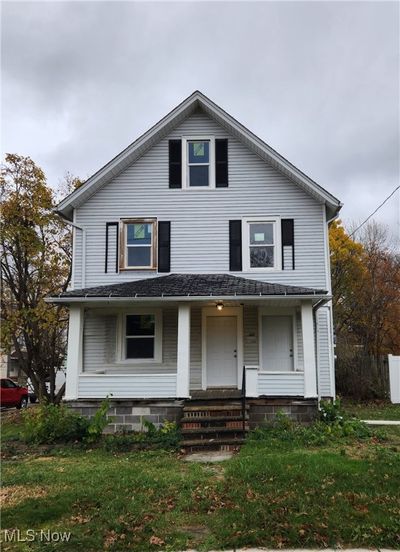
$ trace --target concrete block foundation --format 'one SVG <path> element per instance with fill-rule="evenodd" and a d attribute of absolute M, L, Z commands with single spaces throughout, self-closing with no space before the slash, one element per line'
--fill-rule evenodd
<path fill-rule="evenodd" d="M 146 431 L 144 421 L 152 422 L 158 429 L 165 421 L 176 422 L 179 426 L 183 413 L 184 400 L 136 400 L 111 400 L 108 416 L 112 417 L 112 421 L 105 429 L 104 433 L 111 433 L 124 431 Z M 296 422 L 307 424 L 312 423 L 318 417 L 318 404 L 317 399 L 308 399 L 284 397 L 280 398 L 263 398 L 247 399 L 246 403 L 249 407 L 249 428 L 253 429 L 261 426 L 276 419 L 277 413 L 281 412 L 288 416 Z M 76 412 L 89 418 L 93 416 L 102 402 L 99 398 L 91 400 L 83 400 L 69 401 L 65 403 Z M 190 405 L 190 401 L 186 401 L 186 405 Z"/>

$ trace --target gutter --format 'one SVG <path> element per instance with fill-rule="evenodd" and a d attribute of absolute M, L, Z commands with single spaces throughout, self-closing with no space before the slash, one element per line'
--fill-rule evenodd
<path fill-rule="evenodd" d="M 297 300 L 318 299 L 316 306 L 320 306 L 333 298 L 329 295 L 314 294 L 304 295 L 261 295 L 257 296 L 251 295 L 235 295 L 227 296 L 215 295 L 193 296 L 189 295 L 181 296 L 161 296 L 151 297 L 147 296 L 113 297 L 111 293 L 109 296 L 103 296 L 99 297 L 84 295 L 86 296 L 60 297 L 48 297 L 44 300 L 49 303 L 92 303 L 96 302 L 101 303 L 130 302 L 128 301 L 143 302 L 177 302 L 181 301 L 190 302 L 194 302 L 210 300 L 217 301 L 250 301 L 259 302 L 260 299 L 265 301 L 270 300 L 294 299 Z"/>

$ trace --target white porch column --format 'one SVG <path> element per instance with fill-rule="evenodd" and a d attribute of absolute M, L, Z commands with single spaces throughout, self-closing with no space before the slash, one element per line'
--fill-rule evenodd
<path fill-rule="evenodd" d="M 317 384 L 315 348 L 315 339 L 313 317 L 313 310 L 311 302 L 302 302 L 301 309 L 302 333 L 303 341 L 304 363 L 304 395 L 306 398 L 317 397 Z"/>
<path fill-rule="evenodd" d="M 78 398 L 78 381 L 79 375 L 82 369 L 83 343 L 83 328 L 84 312 L 83 307 L 76 305 L 71 305 L 69 311 L 69 323 L 68 338 L 67 359 L 66 382 L 65 400 L 74 400 Z"/>
<path fill-rule="evenodd" d="M 178 308 L 178 328 L 177 351 L 177 381 L 176 396 L 180 398 L 185 398 L 190 396 L 189 392 L 190 382 L 190 325 L 191 307 L 187 304 L 180 304 Z"/>

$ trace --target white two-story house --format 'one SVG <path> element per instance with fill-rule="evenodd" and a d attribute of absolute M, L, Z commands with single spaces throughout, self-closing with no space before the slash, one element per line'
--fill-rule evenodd
<path fill-rule="evenodd" d="M 254 407 L 254 421 L 260 421 L 278 405 L 295 414 L 315 410 L 319 398 L 334 397 L 335 391 L 328 233 L 328 222 L 336 217 L 342 204 L 208 98 L 196 91 L 60 203 L 57 212 L 73 225 L 73 283 L 70 291 L 48 300 L 68 305 L 70 314 L 66 388 L 66 402 L 90 414 L 102 398 L 112 395 L 117 428 L 121 423 L 136 428 L 140 415 L 156 422 L 179 412 L 186 400 L 211 391 L 241 390 L 245 370 L 247 398 Z"/>

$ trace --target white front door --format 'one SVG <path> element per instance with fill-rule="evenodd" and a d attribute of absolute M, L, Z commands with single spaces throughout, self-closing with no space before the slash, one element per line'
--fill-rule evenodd
<path fill-rule="evenodd" d="M 206 353 L 207 387 L 214 387 L 237 386 L 237 316 L 207 316 L 206 327 Z"/>
<path fill-rule="evenodd" d="M 274 371 L 289 371 L 293 370 L 293 320 L 292 316 L 278 316 L 262 315 L 262 369 Z"/>

